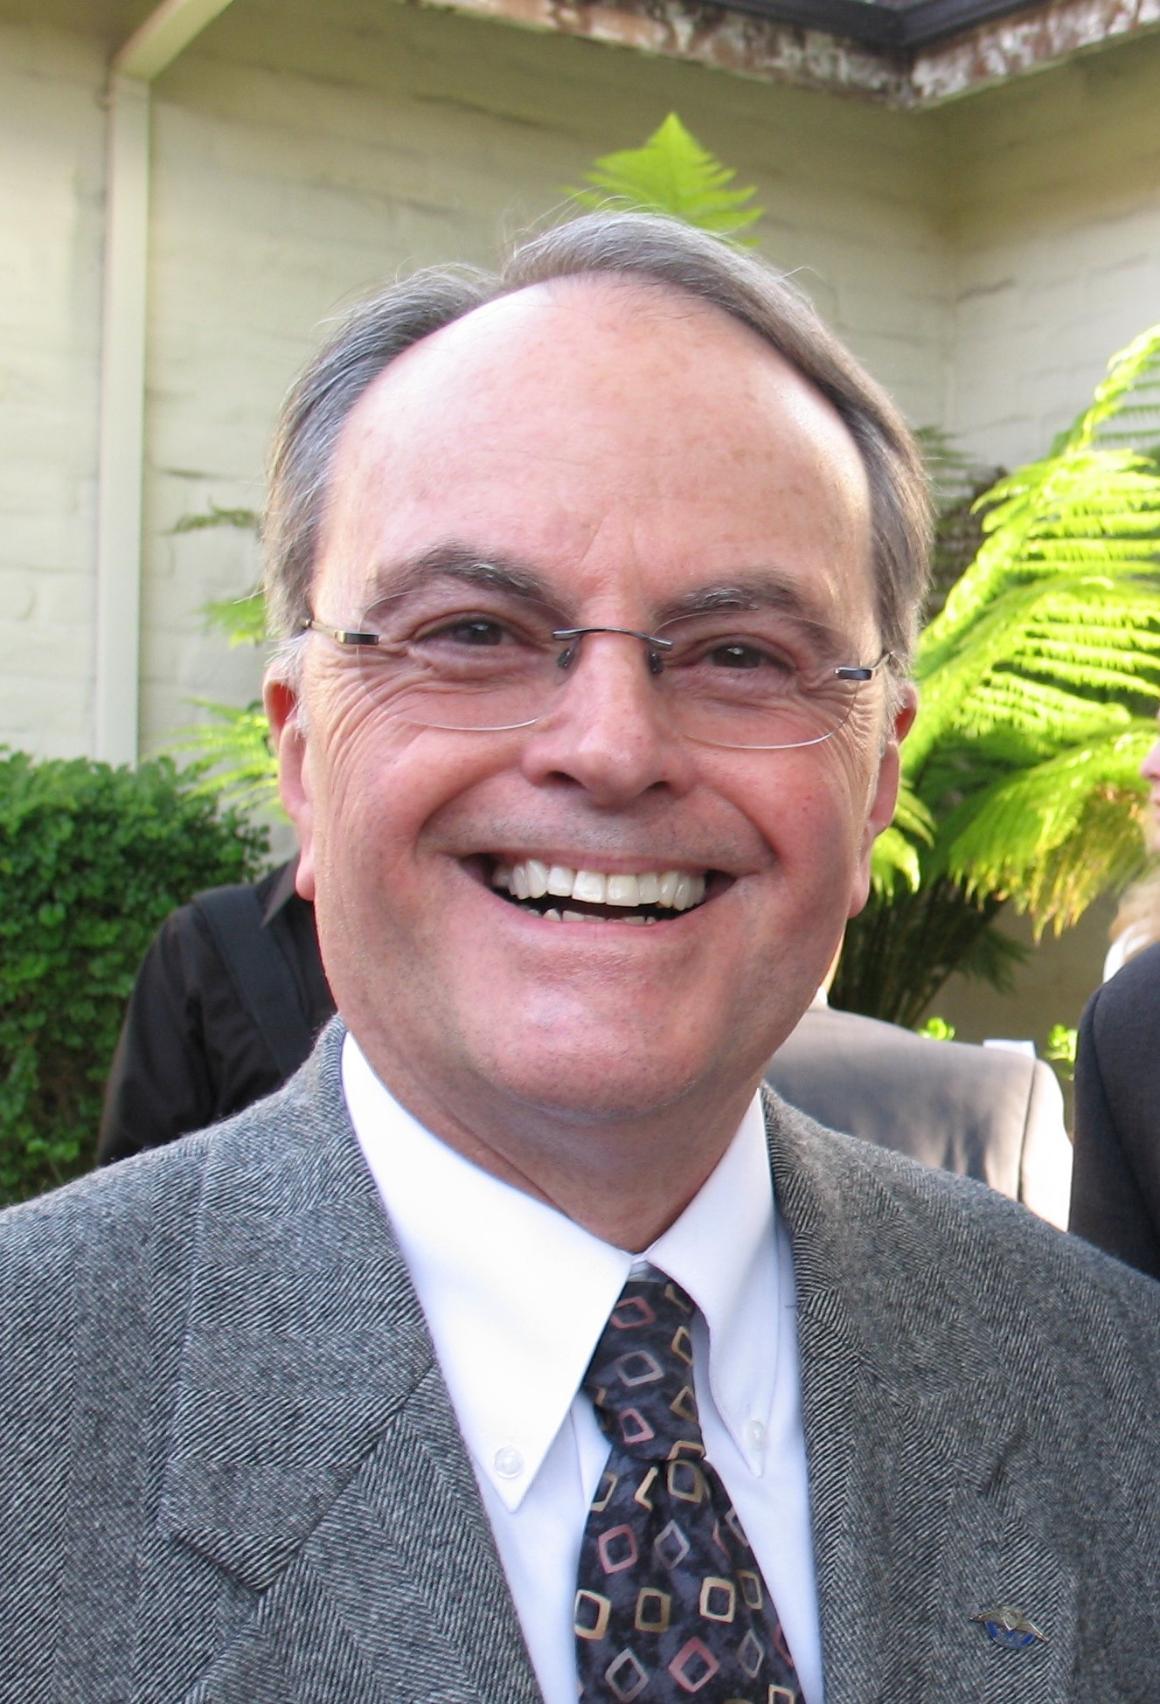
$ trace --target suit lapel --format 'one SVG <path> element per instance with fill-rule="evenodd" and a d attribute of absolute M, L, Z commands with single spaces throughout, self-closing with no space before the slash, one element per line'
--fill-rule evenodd
<path fill-rule="evenodd" d="M 962 1233 L 956 1204 L 946 1209 L 936 1180 L 922 1203 L 924 1173 L 881 1159 L 872 1148 L 835 1136 L 771 1099 L 767 1115 L 778 1205 L 793 1245 L 805 1426 L 827 1704 L 869 1704 L 884 1697 L 947 1701 L 1057 1701 L 1068 1694 L 1077 1581 L 1048 1534 L 1040 1531 L 1033 1491 L 1038 1464 L 1026 1420 L 1027 1392 L 1010 1390 L 1000 1346 L 981 1341 L 955 1263 L 947 1258 Z M 1010 1602 L 1050 1634 L 1050 1643 L 1015 1652 L 995 1646 L 970 1618 L 979 1608 Z"/>
<path fill-rule="evenodd" d="M 189 1563 L 202 1563 L 200 1593 L 212 1573 L 224 1582 L 212 1617 L 220 1635 L 208 1663 L 185 1683 L 189 1701 L 257 1695 L 298 1700 L 492 1697 L 498 1674 L 505 1700 L 539 1699 L 474 1477 L 438 1370 L 423 1315 L 347 1117 L 339 1086 L 340 1029 L 333 1025 L 306 1071 L 282 1098 L 213 1138 L 199 1220 L 186 1336 L 161 1505 L 161 1526 Z"/>

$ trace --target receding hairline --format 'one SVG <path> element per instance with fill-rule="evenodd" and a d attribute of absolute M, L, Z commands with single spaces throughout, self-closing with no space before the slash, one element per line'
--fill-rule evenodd
<path fill-rule="evenodd" d="M 585 214 L 517 244 L 496 272 L 461 266 L 436 266 L 399 281 L 356 307 L 313 358 L 287 397 L 274 447 L 266 530 L 267 583 L 275 632 L 292 633 L 305 608 L 337 441 L 365 391 L 406 354 L 481 309 L 550 285 L 557 296 L 561 285 L 600 282 L 671 315 L 682 301 L 711 307 L 749 331 L 838 415 L 851 439 L 870 485 L 873 526 L 871 553 L 881 625 L 903 669 L 910 655 L 926 577 L 930 513 L 925 476 L 911 435 L 890 397 L 824 322 L 789 274 L 668 217 L 627 213 Z"/>
<path fill-rule="evenodd" d="M 335 443 L 329 475 L 332 479 L 345 434 L 378 394 L 423 359 L 445 348 L 456 363 L 460 360 L 462 339 L 478 337 L 479 327 L 496 321 L 494 343 L 482 345 L 485 363 L 491 352 L 497 365 L 504 365 L 509 348 L 502 340 L 503 322 L 541 303 L 545 314 L 555 313 L 572 296 L 588 293 L 651 310 L 656 322 L 704 319 L 754 360 L 755 366 L 774 370 L 821 409 L 826 419 L 838 426 L 864 475 L 868 476 L 865 456 L 843 410 L 818 382 L 756 328 L 724 306 L 684 285 L 648 274 L 589 271 L 538 279 L 491 297 L 413 341 L 376 371 L 347 412 Z M 545 319 L 545 339 L 556 349 L 553 324 Z"/>
<path fill-rule="evenodd" d="M 724 353 L 710 344 L 699 361 L 676 342 L 676 383 L 688 372 L 695 406 L 698 387 L 715 389 L 722 371 L 733 381 L 736 406 L 752 415 L 751 443 L 809 455 L 809 469 L 831 489 L 827 510 L 850 515 L 850 543 L 866 574 L 868 595 L 877 613 L 873 579 L 872 496 L 866 460 L 842 412 L 809 375 L 747 323 L 710 300 L 661 278 L 591 272 L 544 279 L 490 299 L 413 343 L 375 374 L 352 406 L 339 432 L 328 472 L 329 509 L 320 526 L 315 574 L 334 543 L 333 527 L 377 476 L 379 457 L 389 470 L 391 453 L 416 429 L 433 458 L 457 441 L 455 408 L 463 394 L 487 396 L 478 384 L 479 368 L 495 367 L 498 380 L 509 387 L 535 378 L 539 348 L 561 360 L 562 334 L 574 328 L 580 349 L 566 358 L 579 363 L 577 397 L 586 396 L 585 384 L 622 328 L 641 329 L 641 305 L 656 317 L 645 320 L 641 342 L 645 349 L 673 350 L 652 328 L 699 321 L 726 344 Z M 765 587 L 779 577 L 774 569 L 762 568 L 760 553 L 752 562 L 724 568 L 721 586 L 751 582 Z M 461 542 L 451 555 L 487 562 L 508 557 L 506 543 L 494 549 L 485 533 L 474 545 Z M 776 390 L 742 395 L 740 370 L 773 373 Z M 415 564 L 405 559 L 379 566 L 384 585 L 401 576 L 400 590 L 409 584 Z M 575 298 L 598 296 L 614 313 L 613 323 L 601 325 L 598 311 Z M 439 345 L 447 352 L 434 376 L 427 364 Z M 441 548 L 422 545 L 417 561 L 441 556 Z M 539 421 L 543 395 L 533 398 L 529 418 Z M 522 388 L 508 389 L 507 400 L 518 409 Z M 555 441 L 550 432 L 544 439 L 544 453 L 550 461 Z M 821 626 L 829 623 L 819 608 L 811 618 Z M 631 303 L 632 317 L 614 310 Z"/>

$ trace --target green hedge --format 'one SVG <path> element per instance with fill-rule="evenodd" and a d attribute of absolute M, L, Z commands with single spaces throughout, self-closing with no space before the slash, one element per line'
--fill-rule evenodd
<path fill-rule="evenodd" d="M 92 1163 L 103 1084 L 137 967 L 154 932 L 168 912 L 206 886 L 252 878 L 263 866 L 267 834 L 199 792 L 165 758 L 130 769 L 81 760 L 38 762 L 0 747 L 0 1204 L 15 1202 L 77 1175 Z"/>

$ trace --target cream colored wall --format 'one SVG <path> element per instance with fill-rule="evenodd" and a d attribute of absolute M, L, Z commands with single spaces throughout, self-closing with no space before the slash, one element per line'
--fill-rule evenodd
<path fill-rule="evenodd" d="M 936 115 L 944 141 L 955 275 L 947 422 L 958 437 L 988 459 L 1010 466 L 1046 450 L 1053 435 L 1085 405 L 1111 354 L 1160 317 L 1160 37 L 1153 34 L 968 99 Z"/>
<path fill-rule="evenodd" d="M 197 604 L 243 584 L 250 563 L 240 541 L 203 533 L 173 539 L 167 531 L 178 516 L 209 504 L 254 504 L 264 447 L 279 395 L 310 346 L 316 323 L 400 268 L 455 257 L 487 263 L 501 237 L 552 211 L 599 151 L 636 144 L 672 109 L 758 190 L 770 213 L 765 246 L 788 266 L 803 267 L 803 281 L 920 420 L 938 418 L 943 406 L 942 350 L 947 331 L 947 281 L 941 245 L 930 229 L 938 182 L 933 160 L 903 116 L 561 38 L 513 30 L 449 13 L 337 0 L 322 13 L 304 0 L 240 0 L 156 85 L 143 723 L 146 745 L 163 740 L 189 694 L 251 692 L 257 668 L 198 634 Z"/>
<path fill-rule="evenodd" d="M 0 641 L 0 741 L 52 756 L 86 751 L 91 738 L 92 619 L 103 180 L 102 52 L 99 42 L 80 34 L 0 18 Z"/>

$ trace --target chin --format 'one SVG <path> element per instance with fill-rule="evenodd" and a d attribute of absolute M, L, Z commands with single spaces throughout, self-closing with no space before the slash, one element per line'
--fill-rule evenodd
<path fill-rule="evenodd" d="M 584 1122 L 601 1123 L 642 1118 L 665 1110 L 705 1089 L 708 1070 L 698 1071 L 687 1054 L 668 1061 L 644 1053 L 633 1044 L 587 1048 L 571 1043 L 564 1054 L 558 1047 L 540 1052 L 488 1058 L 481 1067 L 484 1078 L 513 1101 L 541 1112 L 544 1116 Z"/>

